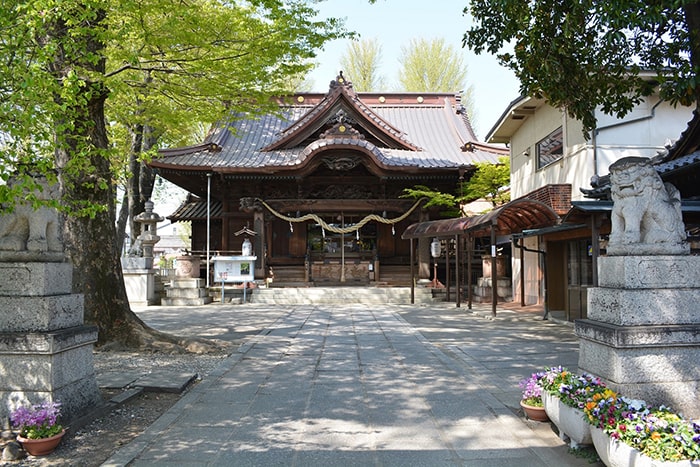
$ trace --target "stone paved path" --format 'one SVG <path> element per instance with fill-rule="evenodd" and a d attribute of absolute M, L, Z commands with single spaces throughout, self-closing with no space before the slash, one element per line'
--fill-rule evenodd
<path fill-rule="evenodd" d="M 251 338 L 140 437 L 116 453 L 105 465 L 318 466 L 548 466 L 589 465 L 587 460 L 573 457 L 548 424 L 528 422 L 514 412 L 520 394 L 516 382 L 544 364 L 556 363 L 557 357 L 572 360 L 575 340 L 569 327 L 536 320 L 489 320 L 449 306 L 425 307 L 359 305 L 355 306 L 294 306 L 263 332 Z M 239 313 L 255 313 L 254 305 L 245 305 L 231 311 L 231 320 Z"/>

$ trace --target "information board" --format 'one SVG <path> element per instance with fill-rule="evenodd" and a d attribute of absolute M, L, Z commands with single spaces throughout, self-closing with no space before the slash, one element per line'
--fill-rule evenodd
<path fill-rule="evenodd" d="M 214 282 L 248 282 L 254 280 L 254 264 L 257 256 L 213 256 L 214 268 Z"/>

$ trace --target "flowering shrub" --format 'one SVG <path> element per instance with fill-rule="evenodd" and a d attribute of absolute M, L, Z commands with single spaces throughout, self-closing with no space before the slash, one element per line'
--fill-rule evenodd
<path fill-rule="evenodd" d="M 559 398 L 565 405 L 583 410 L 586 401 L 595 394 L 605 391 L 605 385 L 601 379 L 588 374 L 578 375 L 571 372 L 567 369 L 560 366 L 550 368 L 546 370 L 540 382 L 543 389 Z"/>
<path fill-rule="evenodd" d="M 700 426 L 696 423 L 686 420 L 664 407 L 650 409 L 644 401 L 624 397 L 607 388 L 602 392 L 595 393 L 585 404 L 583 409 L 587 419 L 592 425 L 602 429 L 612 438 L 631 446 L 650 458 L 661 461 L 700 460 Z"/>
<path fill-rule="evenodd" d="M 663 406 L 657 409 L 652 410 L 643 417 L 644 425 L 642 433 L 647 436 L 641 437 L 638 449 L 646 455 L 654 459 L 665 461 L 674 461 L 687 459 L 694 460 L 700 460 L 700 425 L 684 419 Z"/>
<path fill-rule="evenodd" d="M 545 373 L 543 372 L 533 373 L 530 377 L 520 381 L 519 386 L 522 390 L 522 399 L 523 403 L 530 406 L 539 407 L 543 407 L 542 396 L 542 388 L 539 381 L 544 377 Z"/>
<path fill-rule="evenodd" d="M 25 438 L 32 439 L 40 439 L 54 436 L 62 432 L 63 428 L 58 422 L 60 414 L 60 402 L 45 402 L 41 404 L 35 405 L 30 408 L 24 407 L 20 407 L 11 413 L 10 418 L 13 427 L 19 430 L 19 435 Z"/>
<path fill-rule="evenodd" d="M 644 418 L 649 412 L 644 401 L 626 398 L 607 388 L 603 392 L 594 394 L 586 403 L 583 409 L 588 422 L 597 427 L 602 429 L 613 438 L 633 446 L 638 446 L 644 429 Z"/>

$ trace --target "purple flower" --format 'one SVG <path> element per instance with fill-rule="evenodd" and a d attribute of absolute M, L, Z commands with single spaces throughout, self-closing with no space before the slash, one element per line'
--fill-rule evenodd
<path fill-rule="evenodd" d="M 17 428 L 22 436 L 34 439 L 45 438 L 56 434 L 62 431 L 62 427 L 58 422 L 58 418 L 60 414 L 61 403 L 57 401 L 53 402 L 46 402 L 32 406 L 31 408 L 24 407 L 20 407 L 11 413 L 10 419 L 14 428 Z"/>

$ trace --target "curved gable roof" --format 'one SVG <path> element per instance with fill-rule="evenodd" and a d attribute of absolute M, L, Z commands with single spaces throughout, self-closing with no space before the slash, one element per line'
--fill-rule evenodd
<path fill-rule="evenodd" d="M 333 81 L 329 92 L 322 100 L 299 119 L 283 130 L 278 139 L 261 150 L 265 152 L 281 149 L 289 149 L 297 146 L 314 134 L 318 132 L 329 122 L 348 125 L 360 133 L 366 133 L 371 135 L 382 143 L 384 147 L 395 149 L 412 150 L 416 151 L 421 149 L 409 141 L 405 133 L 393 126 L 361 101 L 352 88 L 352 84 L 344 81 L 341 74 L 337 81 Z"/>
<path fill-rule="evenodd" d="M 330 157 L 329 149 L 360 151 L 365 165 L 373 164 L 374 173 L 390 176 L 412 173 L 438 173 L 433 171 L 471 170 L 477 162 L 498 163 L 498 157 L 508 153 L 507 149 L 478 143 L 458 96 L 444 93 L 355 93 L 349 84 L 337 84 L 326 93 L 300 93 L 290 102 L 280 102 L 280 111 L 258 116 L 232 115 L 230 121 L 223 121 L 214 126 L 203 143 L 193 146 L 163 150 L 150 163 L 150 167 L 181 173 L 211 173 L 270 176 L 293 176 L 318 165 L 308 158 Z"/>

